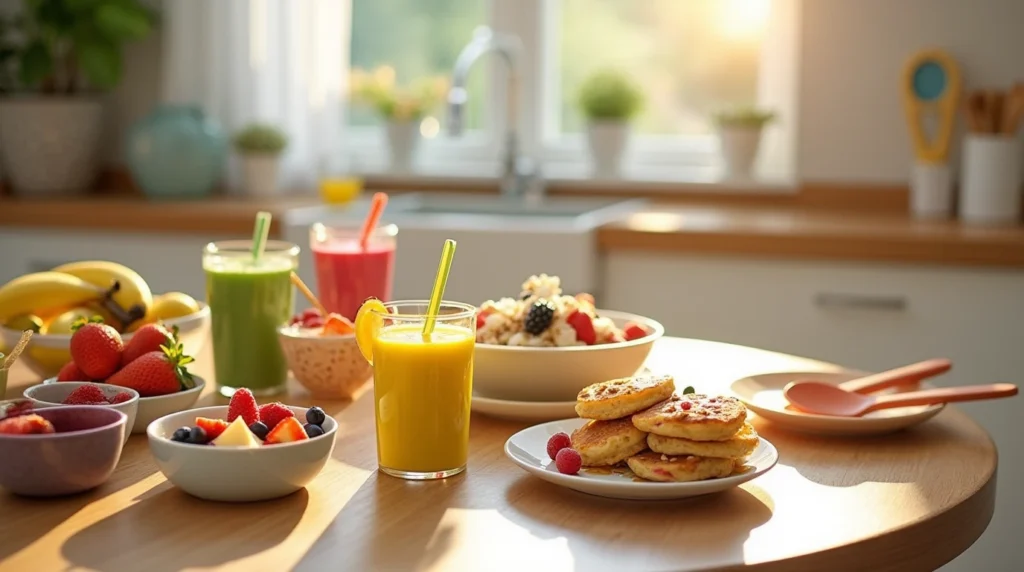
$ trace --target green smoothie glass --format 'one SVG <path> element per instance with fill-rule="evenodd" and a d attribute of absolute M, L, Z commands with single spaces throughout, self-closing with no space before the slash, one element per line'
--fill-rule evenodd
<path fill-rule="evenodd" d="M 221 395 L 231 396 L 237 388 L 247 387 L 256 395 L 271 395 L 285 391 L 288 368 L 278 340 L 277 328 L 288 322 L 294 310 L 294 293 L 289 274 L 298 267 L 299 246 L 283 241 L 267 241 L 265 250 L 259 261 L 254 261 L 251 240 L 234 240 L 209 243 L 203 251 L 203 266 L 206 276 L 207 302 L 210 308 L 216 380 Z"/>

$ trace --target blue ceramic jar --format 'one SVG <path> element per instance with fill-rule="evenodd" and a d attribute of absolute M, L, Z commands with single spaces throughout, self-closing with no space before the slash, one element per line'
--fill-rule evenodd
<path fill-rule="evenodd" d="M 129 134 L 127 154 L 128 165 L 136 182 L 148 196 L 155 198 L 188 198 L 208 195 L 223 175 L 227 152 L 226 136 L 217 124 L 206 116 L 198 106 L 180 105 L 161 105 L 133 126 Z"/>

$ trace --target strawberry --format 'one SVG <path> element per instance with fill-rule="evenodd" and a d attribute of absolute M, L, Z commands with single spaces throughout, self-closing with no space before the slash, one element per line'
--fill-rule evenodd
<path fill-rule="evenodd" d="M 476 327 L 478 330 L 483 328 L 487 318 L 494 311 L 488 311 L 480 310 L 476 316 Z"/>
<path fill-rule="evenodd" d="M 273 430 L 280 422 L 287 418 L 294 417 L 294 413 L 286 406 L 279 402 L 273 402 L 264 405 L 259 408 L 259 418 L 269 430 Z"/>
<path fill-rule="evenodd" d="M 0 420 L 0 434 L 33 434 L 56 433 L 55 428 L 48 420 L 36 414 L 27 414 Z"/>
<path fill-rule="evenodd" d="M 58 382 L 73 381 L 88 381 L 91 379 L 78 368 L 78 367 L 73 360 L 64 365 L 60 370 L 56 378 Z"/>
<path fill-rule="evenodd" d="M 245 388 L 240 388 L 235 391 L 230 400 L 227 421 L 230 422 L 241 416 L 247 426 L 252 424 L 260 420 L 259 411 L 255 398 L 249 389 Z"/>
<path fill-rule="evenodd" d="M 107 398 L 99 387 L 93 384 L 86 384 L 74 389 L 62 402 L 62 404 L 69 405 L 93 405 L 100 404 L 104 405 L 108 404 Z"/>
<path fill-rule="evenodd" d="M 131 400 L 133 396 L 130 393 L 121 391 L 108 400 L 110 404 L 118 404 L 126 402 Z"/>
<path fill-rule="evenodd" d="M 137 390 L 141 397 L 164 395 L 195 387 L 194 381 L 185 366 L 194 360 L 184 354 L 180 343 L 175 342 L 156 351 L 146 353 L 132 361 L 108 379 L 107 383 Z"/>
<path fill-rule="evenodd" d="M 161 351 L 161 347 L 173 343 L 177 338 L 160 324 L 147 324 L 136 330 L 125 346 L 121 356 L 121 368 L 142 355 L 154 351 Z"/>
<path fill-rule="evenodd" d="M 86 321 L 82 319 L 77 322 L 73 328 L 74 332 L 70 340 L 70 353 L 73 360 L 80 370 L 91 379 L 104 379 L 115 373 L 120 365 L 123 342 L 119 334 L 114 328 L 99 321 Z"/>
<path fill-rule="evenodd" d="M 648 335 L 647 330 L 642 325 L 632 322 L 627 324 L 623 330 L 624 339 L 628 341 L 642 338 Z"/>
<path fill-rule="evenodd" d="M 264 441 L 266 445 L 285 443 L 309 439 L 300 421 L 293 417 L 289 417 L 280 422 L 267 436 L 266 440 Z"/>
<path fill-rule="evenodd" d="M 593 323 L 589 315 L 576 310 L 566 318 L 566 322 L 576 330 L 576 336 L 578 340 L 583 342 L 588 345 L 593 345 L 597 340 L 596 332 L 594 328 Z"/>
<path fill-rule="evenodd" d="M 201 417 L 197 417 L 195 420 L 195 426 L 202 428 L 205 432 L 207 439 L 211 441 L 219 436 L 229 426 L 229 422 L 219 419 L 213 419 Z"/>

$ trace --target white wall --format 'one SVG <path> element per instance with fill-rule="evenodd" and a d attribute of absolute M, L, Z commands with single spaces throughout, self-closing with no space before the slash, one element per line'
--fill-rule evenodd
<path fill-rule="evenodd" d="M 1024 0 L 803 0 L 799 102 L 799 171 L 802 179 L 877 182 L 907 182 L 913 155 L 900 99 L 899 82 L 904 61 L 915 51 L 935 46 L 946 49 L 960 64 L 966 90 L 982 86 L 1007 87 L 1015 80 L 1024 81 Z"/>

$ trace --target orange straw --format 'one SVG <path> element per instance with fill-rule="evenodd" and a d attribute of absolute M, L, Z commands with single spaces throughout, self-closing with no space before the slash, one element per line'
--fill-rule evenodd
<path fill-rule="evenodd" d="M 388 195 L 382 192 L 378 192 L 373 195 L 371 206 L 360 233 L 360 246 L 362 250 L 366 250 L 371 236 L 378 224 L 388 201 Z"/>

